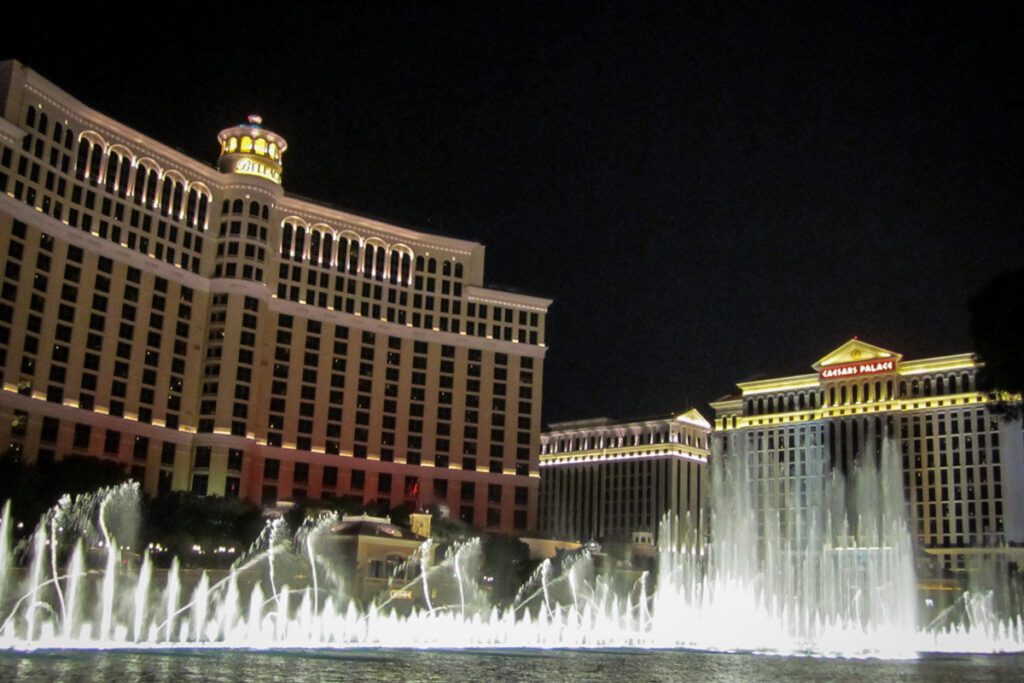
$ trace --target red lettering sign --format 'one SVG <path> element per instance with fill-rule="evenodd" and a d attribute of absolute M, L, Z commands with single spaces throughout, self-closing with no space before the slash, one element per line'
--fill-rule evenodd
<path fill-rule="evenodd" d="M 892 359 L 876 359 L 872 360 L 830 366 L 822 369 L 819 374 L 821 380 L 831 380 L 863 375 L 877 374 L 896 371 L 896 362 Z"/>

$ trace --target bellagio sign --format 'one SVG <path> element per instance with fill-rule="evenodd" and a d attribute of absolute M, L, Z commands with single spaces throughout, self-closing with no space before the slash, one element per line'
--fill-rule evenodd
<path fill-rule="evenodd" d="M 868 361 L 849 363 L 822 368 L 819 374 L 821 380 L 848 378 L 856 376 L 877 374 L 896 371 L 896 361 L 892 359 L 876 359 Z"/>

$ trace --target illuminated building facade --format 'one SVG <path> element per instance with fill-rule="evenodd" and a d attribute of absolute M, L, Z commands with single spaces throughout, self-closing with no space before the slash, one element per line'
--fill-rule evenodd
<path fill-rule="evenodd" d="M 1024 509 L 1019 502 L 1024 491 L 1024 452 L 1021 423 L 992 412 L 990 398 L 976 388 L 977 361 L 969 354 L 905 361 L 900 354 L 852 339 L 814 364 L 811 374 L 738 383 L 739 393 L 711 404 L 716 411 L 715 452 L 723 457 L 742 449 L 755 455 L 763 491 L 775 493 L 761 497 L 765 506 L 802 504 L 809 479 L 825 477 L 832 467 L 848 467 L 868 452 L 879 453 L 888 439 L 897 450 L 903 475 L 902 488 L 916 545 L 948 568 L 963 568 L 970 554 L 991 552 L 991 548 L 1024 541 Z"/>
<path fill-rule="evenodd" d="M 0 451 L 32 460 L 83 454 L 121 462 L 148 492 L 186 490 L 268 503 L 289 498 L 354 496 L 386 506 L 439 504 L 474 525 L 509 532 L 536 528 L 539 437 L 547 300 L 484 287 L 484 246 L 371 220 L 285 194 L 281 182 L 286 141 L 263 126 L 258 116 L 221 132 L 219 165 L 213 169 L 92 110 L 17 62 L 0 65 Z"/>
<path fill-rule="evenodd" d="M 659 523 L 666 512 L 697 525 L 703 496 L 711 426 L 695 409 L 681 414 L 645 420 L 614 422 L 606 418 L 554 424 L 541 437 L 541 486 L 540 507 L 541 529 L 561 538 L 580 540 L 655 541 Z"/>

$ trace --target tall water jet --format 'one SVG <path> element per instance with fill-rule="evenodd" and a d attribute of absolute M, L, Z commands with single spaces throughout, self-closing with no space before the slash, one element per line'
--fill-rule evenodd
<path fill-rule="evenodd" d="M 149 587 L 152 573 L 152 564 L 150 554 L 147 549 L 143 555 L 143 559 L 134 593 L 135 605 L 132 634 L 136 642 L 143 640 L 144 636 L 143 628 L 146 615 L 146 609 L 148 602 Z"/>
<path fill-rule="evenodd" d="M 11 511 L 11 504 L 8 500 L 0 510 L 0 597 L 6 595 L 7 591 L 7 583 L 13 561 L 11 550 L 11 540 L 13 523 Z"/>
<path fill-rule="evenodd" d="M 807 472 L 788 487 L 765 471 L 769 466 L 737 444 L 731 444 L 729 453 L 713 456 L 709 495 L 710 541 L 706 547 L 676 546 L 663 553 L 653 621 L 664 636 L 671 631 L 691 646 L 715 649 L 743 649 L 814 653 L 912 655 L 916 622 L 913 552 L 901 496 L 899 463 L 889 443 L 878 454 L 867 454 L 847 479 L 837 468 L 828 471 L 826 455 L 820 447 L 804 446 L 798 459 Z"/>
<path fill-rule="evenodd" d="M 381 587 L 393 596 L 364 610 L 345 591 L 346 582 L 332 570 L 338 548 L 325 529 L 332 526 L 327 516 L 308 521 L 292 536 L 281 519 L 268 524 L 259 541 L 215 584 L 205 572 L 197 582 L 184 578 L 177 557 L 166 572 L 156 572 L 146 552 L 137 571 L 131 567 L 131 554 L 120 549 L 118 530 L 130 532 L 112 512 L 131 500 L 131 489 L 112 489 L 62 502 L 47 514 L 29 541 L 28 568 L 15 571 L 9 511 L 0 525 L 0 552 L 7 583 L 0 600 L 6 616 L 0 627 L 0 648 L 152 646 L 287 647 L 687 647 L 853 656 L 909 657 L 925 651 L 1024 650 L 1017 577 L 1006 570 L 966 593 L 940 624 L 927 631 L 916 626 L 912 548 L 903 513 L 897 461 L 889 451 L 868 455 L 846 475 L 824 468 L 825 454 L 806 452 L 811 467 L 805 483 L 791 490 L 774 490 L 759 476 L 761 464 L 737 450 L 713 464 L 706 538 L 696 534 L 689 520 L 664 520 L 657 577 L 642 572 L 625 581 L 603 556 L 584 551 L 541 563 L 508 609 L 491 606 L 481 575 L 483 547 L 479 539 L 453 544 L 436 563 L 433 541 L 426 541 Z M 86 573 L 86 552 L 103 552 L 104 569 Z M 418 581 L 424 592 L 398 610 L 392 601 L 396 592 L 406 598 Z M 411 581 L 395 592 L 391 581 L 400 578 Z M 418 565 L 421 574 L 413 579 L 407 572 Z"/>
<path fill-rule="evenodd" d="M 66 607 L 63 626 L 63 636 L 65 640 L 71 640 L 74 636 L 73 629 L 77 621 L 78 603 L 83 574 L 83 548 L 80 538 L 75 544 L 67 570 L 67 586 Z"/>

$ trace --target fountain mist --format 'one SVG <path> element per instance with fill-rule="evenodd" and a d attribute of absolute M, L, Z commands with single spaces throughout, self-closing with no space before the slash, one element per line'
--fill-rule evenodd
<path fill-rule="evenodd" d="M 585 550 L 557 564 L 545 559 L 506 610 L 492 607 L 479 581 L 482 548 L 479 539 L 453 546 L 439 559 L 430 540 L 401 568 L 415 575 L 402 589 L 419 589 L 422 605 L 402 615 L 387 602 L 365 608 L 353 600 L 328 548 L 333 514 L 309 520 L 293 535 L 281 519 L 270 522 L 255 544 L 216 582 L 205 572 L 185 572 L 175 558 L 167 571 L 155 569 L 147 550 L 137 563 L 118 545 L 134 535 L 139 493 L 133 484 L 61 501 L 43 518 L 26 546 L 14 548 L 9 505 L 0 521 L 0 649 L 210 646 L 227 648 L 412 647 L 673 647 L 847 656 L 912 657 L 923 651 L 985 652 L 1024 649 L 1019 594 L 1005 567 L 999 586 L 974 587 L 930 625 L 919 626 L 913 549 L 903 508 L 898 461 L 888 444 L 880 453 L 867 455 L 848 476 L 828 469 L 820 452 L 804 452 L 805 471 L 792 479 L 774 476 L 739 447 L 712 459 L 705 537 L 697 537 L 689 520 L 664 520 L 657 578 L 642 573 L 624 589 Z"/>

